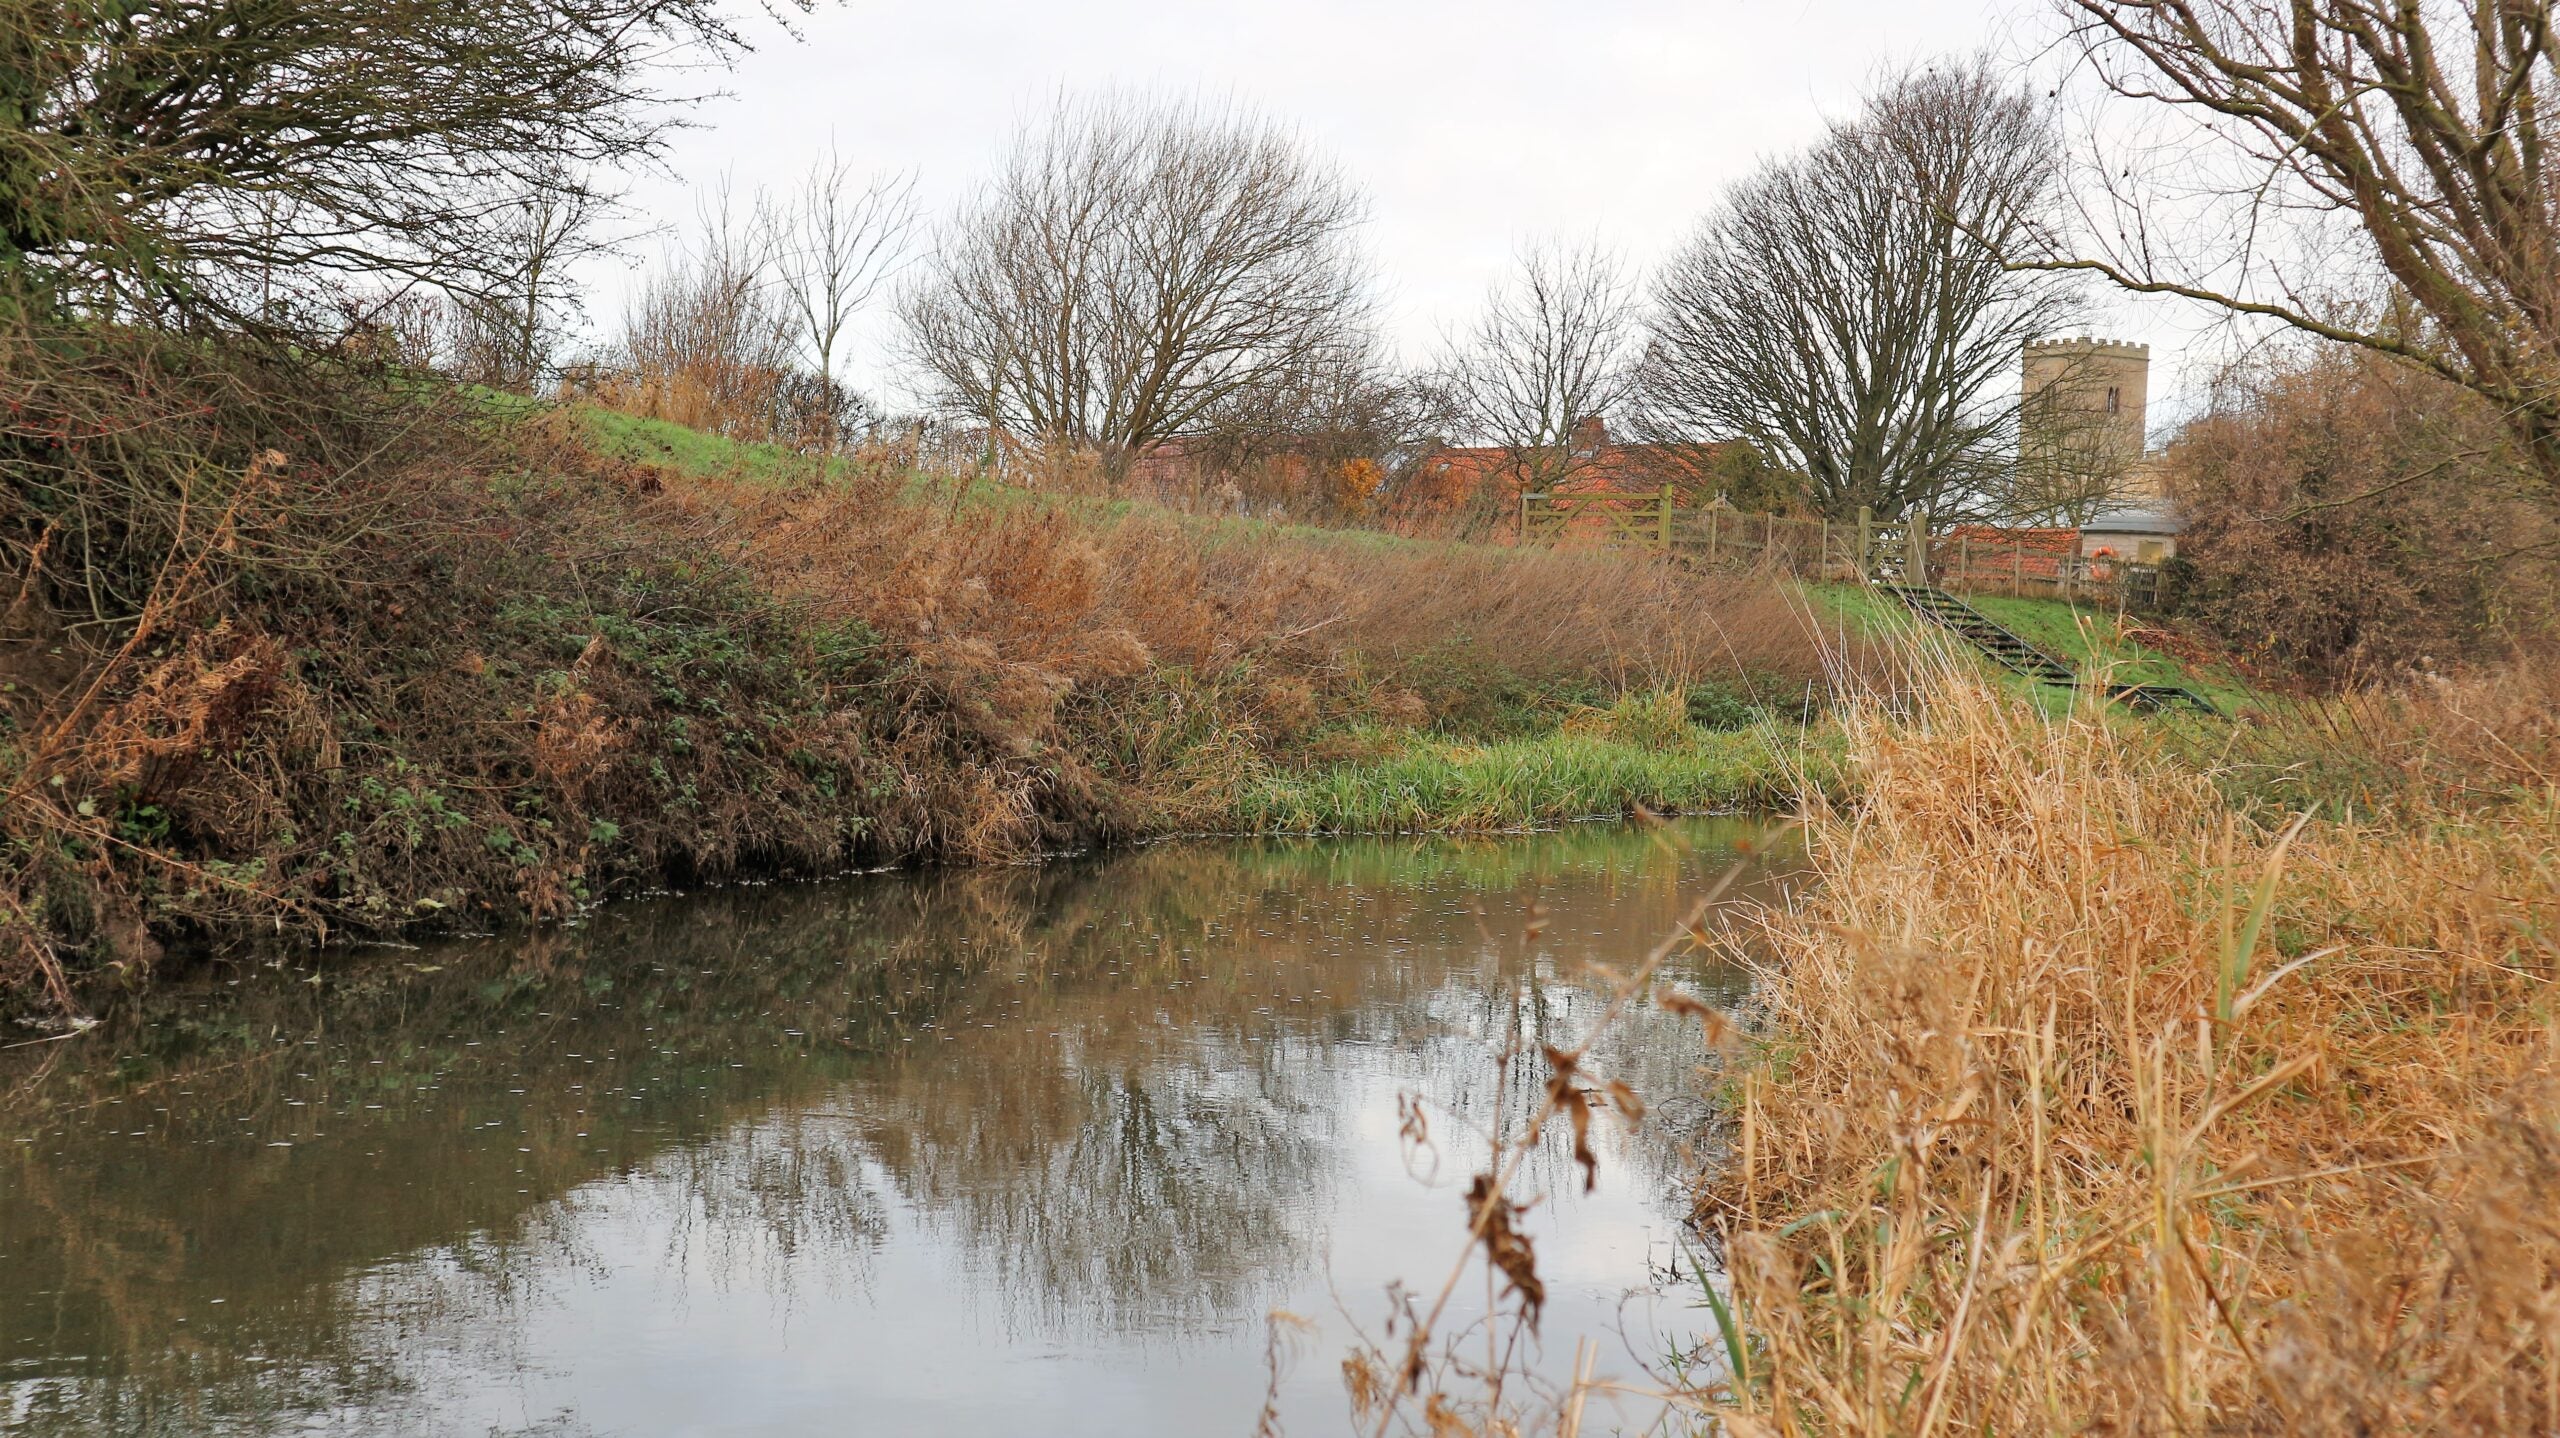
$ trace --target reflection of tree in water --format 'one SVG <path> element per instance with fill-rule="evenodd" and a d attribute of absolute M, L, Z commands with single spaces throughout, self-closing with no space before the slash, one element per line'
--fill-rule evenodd
<path fill-rule="evenodd" d="M 31 1397 L 36 1432 L 205 1432 L 262 1427 L 255 1415 L 394 1408 L 442 1374 L 503 1372 L 546 1283 L 604 1267 L 586 1235 L 605 1212 L 638 1218 L 671 1271 L 783 1296 L 804 1280 L 858 1286 L 899 1204 L 958 1250 L 971 1277 L 1004 1293 L 1014 1329 L 1175 1328 L 1241 1309 L 1307 1262 L 1338 1178 L 1331 1122 L 1361 1052 L 1389 1056 L 1463 1107 L 1489 1037 L 1516 1001 L 1563 1033 L 1590 1002 L 1569 972 L 1583 955 L 1630 962 L 1675 920 L 1699 870 L 1620 832 L 1592 829 L 1522 841 L 1166 847 L 1090 862 L 726 893 L 607 910 L 588 927 L 447 947 L 310 986 L 284 979 L 155 996 L 117 1021 L 118 1068 L 59 1069 L 0 1128 L 41 1142 L 0 1145 L 0 1361 L 0 1412 Z M 1652 1096 L 1689 1086 L 1696 1037 L 1643 1013 L 1605 1066 Z M 1518 933 L 1533 885 L 1553 912 L 1542 954 L 1527 953 Z M 1648 1142 L 1611 1160 L 1664 1165 L 1668 1146 Z"/>
<path fill-rule="evenodd" d="M 1646 1105 L 1641 1122 L 1631 1122 L 1613 1105 L 1596 1110 L 1591 1129 L 1601 1184 L 1665 1195 L 1684 1189 L 1697 1169 L 1688 1142 L 1707 1118 L 1701 1066 L 1710 1062 L 1698 1023 L 1639 999 L 1594 1041 L 1608 998 L 1598 981 L 1571 977 L 1580 966 L 1547 961 L 1444 987 L 1436 1006 L 1448 1033 L 1463 1025 L 1475 1039 L 1461 1059 L 1441 1067 L 1426 1095 L 1435 1105 L 1434 1124 L 1457 1126 L 1457 1133 L 1436 1130 L 1443 1176 L 1463 1177 L 1483 1162 L 1489 1133 L 1520 1133 L 1543 1104 L 1550 1071 L 1538 1054 L 1546 1044 L 1571 1050 L 1591 1042 L 1580 1066 L 1585 1085 L 1624 1082 Z M 1584 1185 L 1566 1126 L 1553 1123 L 1520 1172 L 1517 1192 L 1523 1197 L 1570 1197 Z M 1723 1006 L 1739 997 L 1740 976 L 1729 972 L 1701 974 L 1673 971 L 1665 981 Z M 1519 1045 L 1507 1086 L 1484 1054 L 1508 1043 Z"/>
<path fill-rule="evenodd" d="M 899 1061 L 864 1076 L 841 1101 L 905 1201 L 1009 1301 L 1011 1326 L 1051 1331 L 1175 1325 L 1237 1308 L 1265 1283 L 1297 1266 L 1313 1239 L 1311 1202 L 1330 1190 L 1332 1078 L 1318 1057 L 1246 1037 L 1259 1015 L 1308 978 L 1289 927 L 1274 927 L 1250 869 L 1209 851 L 1153 850 L 1112 863 L 1098 881 L 1057 886 L 1035 896 L 1006 935 L 966 935 L 1000 979 L 980 1006 L 938 1019 L 959 1037 L 924 1032 Z M 949 942 L 949 932 L 930 932 L 920 942 Z"/>
<path fill-rule="evenodd" d="M 760 1289 L 791 1300 L 800 1281 L 814 1273 L 834 1292 L 860 1288 L 869 1268 L 868 1256 L 890 1230 L 885 1202 L 868 1170 L 868 1149 L 834 1110 L 820 1108 L 784 1110 L 740 1122 L 713 1138 L 674 1148 L 616 1185 L 614 1202 L 643 1216 L 661 1237 L 661 1270 L 680 1279 L 698 1270 L 723 1287 Z"/>
<path fill-rule="evenodd" d="M 1503 1030 L 1486 1015 L 1513 999 L 1512 975 L 1535 975 L 1524 1000 L 1531 1032 L 1577 1043 L 1600 1008 L 1590 989 L 1569 980 L 1585 956 L 1628 965 L 1671 929 L 1697 885 L 1696 868 L 1599 830 L 1600 841 L 1524 857 L 1522 843 L 1476 846 L 1374 842 L 1276 848 L 1151 850 L 1113 862 L 1106 883 L 1073 884 L 1037 896 L 1010 940 L 1015 993 L 957 1022 L 993 1023 L 962 1044 L 934 1040 L 911 1060 L 881 1074 L 848 1103 L 905 1199 L 947 1231 L 1017 1304 L 1015 1320 L 1050 1327 L 1171 1325 L 1246 1308 L 1257 1287 L 1289 1281 L 1320 1240 L 1340 1148 L 1324 1127 L 1344 1106 L 1343 1083 L 1362 1074 L 1348 1055 L 1389 1055 L 1426 1090 L 1465 1096 Z M 1695 1088 L 1696 1026 L 1642 1004 L 1598 1056 L 1604 1072 L 1664 1097 Z M 1613 1160 L 1655 1187 L 1673 1182 L 1681 1161 L 1660 1120 L 1643 1143 L 1613 1142 Z M 1550 932 L 1533 953 L 1520 934 L 1528 898 L 1516 880 L 1537 871 L 1562 876 L 1544 886 Z M 1470 847 L 1499 869 L 1467 870 Z"/>
<path fill-rule="evenodd" d="M 1016 1121 L 1003 1094 L 968 1101 L 972 1147 L 944 1146 L 923 1113 L 902 1112 L 865 1129 L 881 1139 L 884 1159 L 925 1221 L 949 1234 L 973 1275 L 1005 1298 L 1010 1328 L 1069 1334 L 1093 1328 L 1178 1327 L 1246 1308 L 1260 1290 L 1294 1272 L 1315 1238 L 1312 1204 L 1333 1186 L 1331 1150 L 1311 1128 L 1327 1111 L 1320 1065 L 1258 1063 L 1259 1079 L 1239 1079 L 1222 1054 L 1250 1063 L 1261 1055 L 1204 1042 L 1188 1053 L 1130 1065 L 1099 1055 L 1046 1079 L 1069 1121 L 1052 1130 Z"/>

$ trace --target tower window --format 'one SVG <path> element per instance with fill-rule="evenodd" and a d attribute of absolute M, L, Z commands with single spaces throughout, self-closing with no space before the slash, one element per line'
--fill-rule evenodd
<path fill-rule="evenodd" d="M 2111 415 L 2119 414 L 2121 406 L 2121 388 L 2112 386 L 2107 389 L 2106 396 L 2106 412 Z"/>

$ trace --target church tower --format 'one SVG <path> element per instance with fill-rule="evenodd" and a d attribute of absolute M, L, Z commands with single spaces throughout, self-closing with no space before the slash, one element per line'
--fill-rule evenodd
<path fill-rule="evenodd" d="M 2153 486 L 2145 458 L 2149 355 L 2148 345 L 2087 337 L 2027 342 L 2022 353 L 2021 468 L 2058 495 L 2075 490 L 2104 491 L 2115 499 L 2151 495 Z"/>

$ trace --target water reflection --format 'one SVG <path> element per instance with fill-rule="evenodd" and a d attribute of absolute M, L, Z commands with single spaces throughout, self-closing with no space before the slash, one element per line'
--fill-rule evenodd
<path fill-rule="evenodd" d="M 1574 1038 L 1599 1007 L 1579 964 L 1640 959 L 1755 829 L 1705 821 L 1675 831 L 1695 853 L 1633 831 L 1593 827 L 1523 839 L 1182 846 L 998 872 L 884 876 L 625 904 L 579 928 L 388 955 L 314 982 L 273 970 L 158 995 L 81 1043 L 8 1056 L 0 1131 L 0 1425 L 37 1433 L 498 1432 L 1243 1431 L 1260 1399 L 1261 1314 L 1273 1305 L 1374 1315 L 1380 1284 L 1444 1265 L 1458 1237 L 1465 1126 L 1493 1121 L 1492 1043 L 1511 1027 Z M 1648 1135 L 1610 1138 L 1602 1193 L 1585 1200 L 1560 1148 L 1533 1177 L 1569 1214 L 1545 1249 L 1558 1322 L 1598 1323 L 1665 1234 L 1694 1101 L 1659 1104 Z M 1600 1062 L 1657 1100 L 1695 1093 L 1695 1027 L 1644 1007 Z M 1409 1177 L 1395 1138 L 1395 1097 L 1430 1095 L 1447 1153 L 1437 1189 Z M 1338 1426 L 1329 1360 L 1292 1383 L 1305 1432 Z M 1549 916 L 1534 944 L 1520 930 L 1533 898 Z"/>

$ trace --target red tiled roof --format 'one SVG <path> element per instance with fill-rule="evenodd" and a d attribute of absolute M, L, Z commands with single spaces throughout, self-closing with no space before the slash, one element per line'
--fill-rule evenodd
<path fill-rule="evenodd" d="M 1932 564 L 1949 569 L 1968 554 L 1974 569 L 1999 568 L 2026 578 L 2053 580 L 2064 578 L 2079 554 L 2080 534 L 2076 528 L 2005 527 L 1982 524 L 1958 524 L 1932 536 Z"/>
<path fill-rule="evenodd" d="M 1660 489 L 1667 464 L 1662 447 L 1639 444 L 1605 444 L 1576 454 L 1572 471 L 1554 486 L 1561 492 L 1650 492 Z M 1513 464 L 1513 450 L 1497 447 L 1443 447 L 1432 452 L 1420 462 L 1420 473 L 1462 482 L 1477 481 L 1500 472 Z"/>

